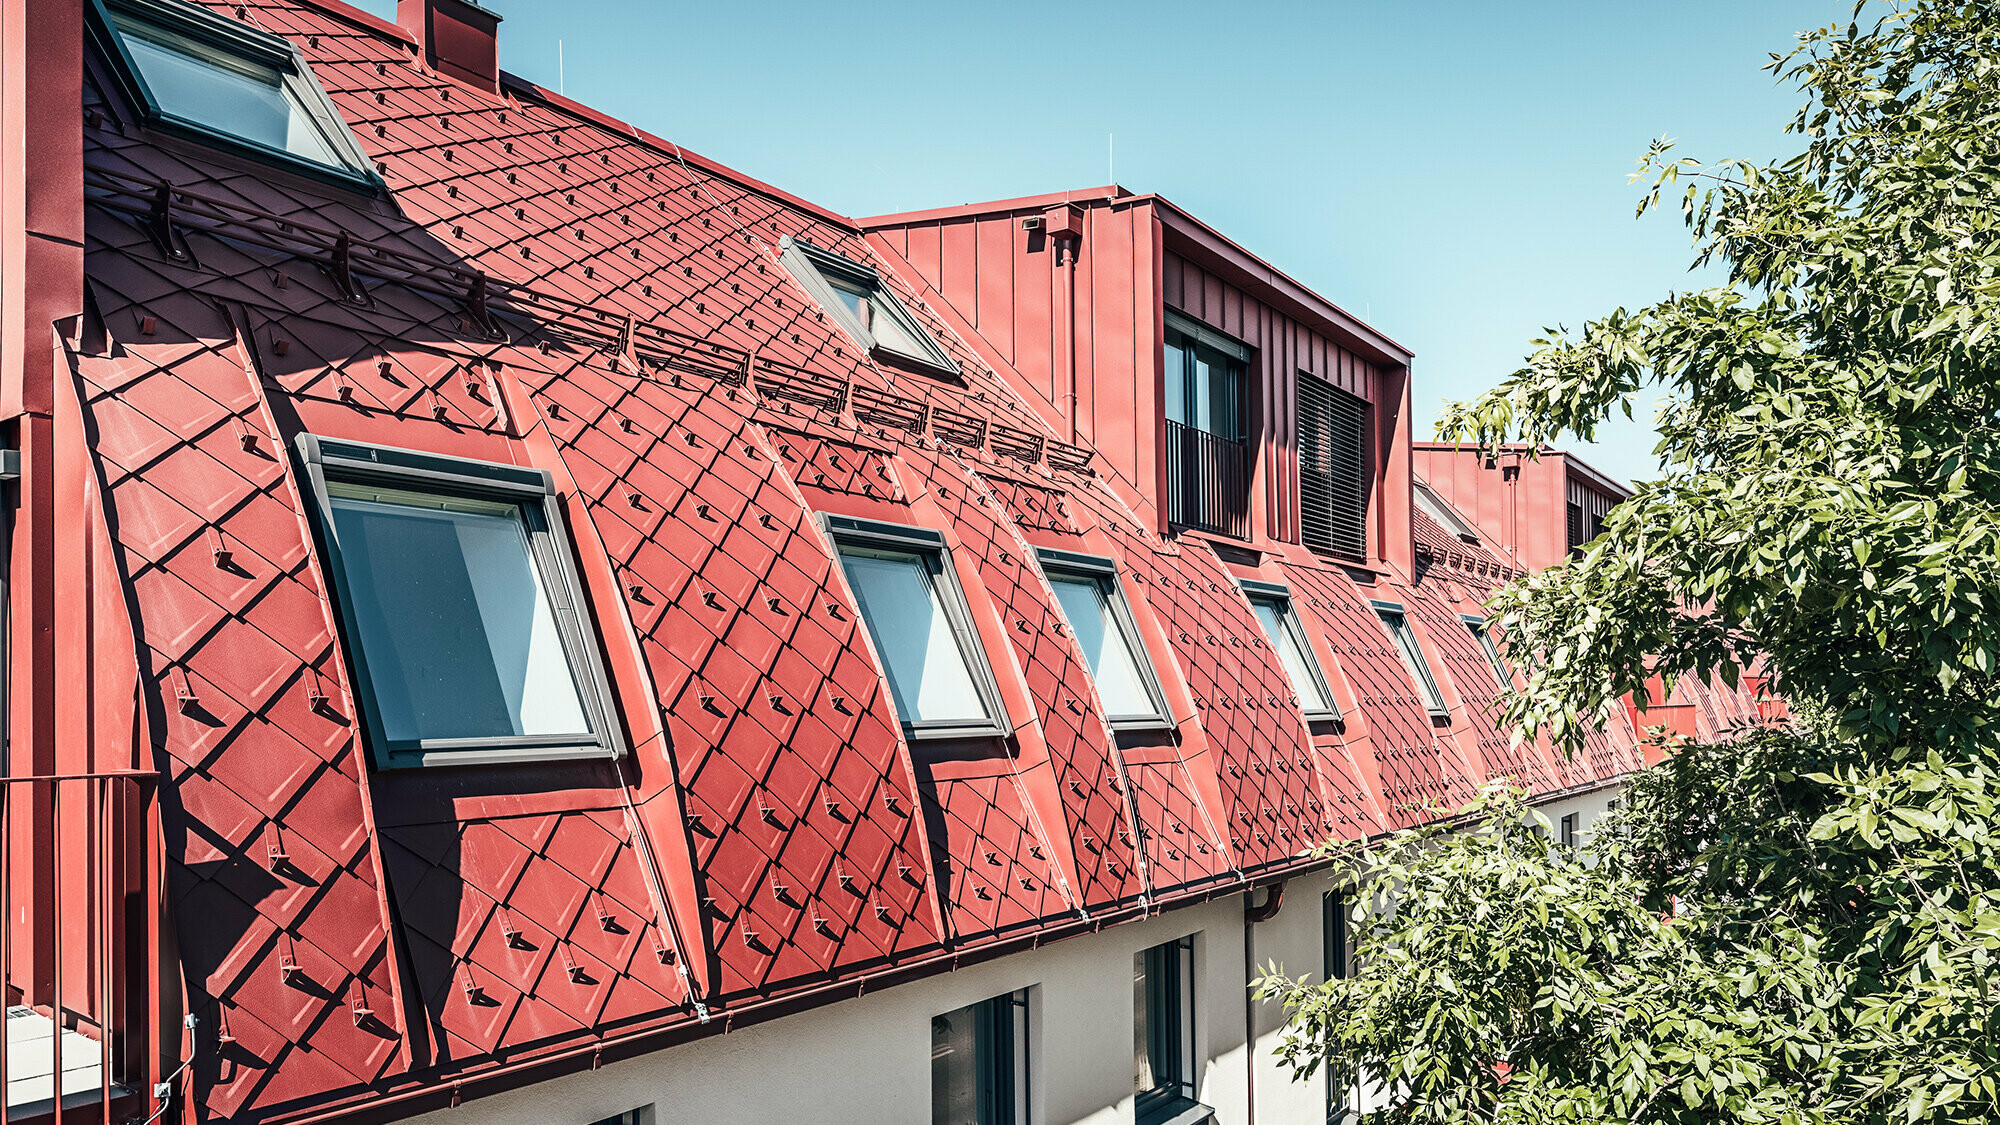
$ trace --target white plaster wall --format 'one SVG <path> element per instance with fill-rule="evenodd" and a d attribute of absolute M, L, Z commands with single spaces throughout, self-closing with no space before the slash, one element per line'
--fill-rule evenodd
<path fill-rule="evenodd" d="M 1283 1011 L 1275 1002 L 1254 1005 L 1255 1073 L 1246 1061 L 1246 982 L 1274 961 L 1290 976 L 1323 972 L 1323 896 L 1337 885 L 1331 873 L 1290 880 L 1280 913 L 1255 928 L 1250 940 L 1254 965 L 1246 973 L 1244 895 L 1196 905 L 735 1031 L 521 1089 L 476 1099 L 414 1119 L 426 1125 L 588 1125 L 630 1109 L 651 1106 L 655 1122 L 754 1123 L 927 1123 L 930 1115 L 930 1019 L 935 1015 L 1021 988 L 1030 988 L 1030 1104 L 1034 1125 L 1128 1125 L 1133 1119 L 1133 957 L 1140 949 L 1195 933 L 1196 1041 L 1202 1048 L 1199 1093 L 1223 1125 L 1318 1125 L 1325 1111 L 1323 1074 L 1298 1082 L 1273 1054 L 1282 1037 Z M 1541 805 L 1553 823 L 1577 811 L 1583 838 L 1619 791 L 1608 789 Z"/>

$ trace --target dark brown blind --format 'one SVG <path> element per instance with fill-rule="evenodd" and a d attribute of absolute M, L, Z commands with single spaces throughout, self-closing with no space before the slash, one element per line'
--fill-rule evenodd
<path fill-rule="evenodd" d="M 1300 472 L 1301 542 L 1316 552 L 1362 561 L 1366 558 L 1366 521 L 1370 491 L 1366 451 L 1367 402 L 1302 371 L 1297 381 L 1296 408 Z"/>
<path fill-rule="evenodd" d="M 1614 499 L 1570 477 L 1567 482 L 1568 546 L 1573 553 L 1602 533 L 1605 518 L 1615 503 Z"/>

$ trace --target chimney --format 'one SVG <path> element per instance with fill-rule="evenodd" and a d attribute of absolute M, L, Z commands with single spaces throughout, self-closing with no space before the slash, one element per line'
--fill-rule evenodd
<path fill-rule="evenodd" d="M 398 0 L 397 23 L 414 35 L 428 63 L 439 72 L 495 94 L 499 93 L 499 72 L 497 56 L 497 26 L 502 17 L 470 0 Z"/>

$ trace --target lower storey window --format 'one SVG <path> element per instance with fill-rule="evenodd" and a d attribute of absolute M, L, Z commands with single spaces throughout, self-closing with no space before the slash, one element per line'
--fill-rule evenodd
<path fill-rule="evenodd" d="M 1134 1023 L 1136 1118 L 1138 1125 L 1178 1125 L 1209 1120 L 1208 1111 L 1195 1100 L 1196 1048 L 1194 1034 L 1193 936 L 1187 936 L 1139 952 L 1134 959 Z"/>
<path fill-rule="evenodd" d="M 1024 989 L 932 1017 L 932 1125 L 1014 1125 L 1027 1121 L 1027 1027 L 1028 993 Z"/>

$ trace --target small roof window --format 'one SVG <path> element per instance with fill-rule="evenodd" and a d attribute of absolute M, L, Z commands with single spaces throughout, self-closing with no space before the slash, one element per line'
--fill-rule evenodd
<path fill-rule="evenodd" d="M 1114 560 L 1044 548 L 1037 552 L 1044 572 L 1065 619 L 1086 660 L 1113 729 L 1148 729 L 1174 726 L 1119 581 Z"/>
<path fill-rule="evenodd" d="M 1475 615 L 1460 615 L 1461 620 L 1479 643 L 1488 662 L 1492 668 L 1501 687 L 1506 688 L 1513 686 L 1513 677 L 1497 647 L 1486 620 Z"/>
<path fill-rule="evenodd" d="M 308 436 L 298 438 L 346 643 L 373 749 L 380 764 L 392 767 L 611 756 L 621 753 L 608 689 L 547 472 Z"/>
<path fill-rule="evenodd" d="M 990 669 L 941 535 L 929 530 L 829 514 L 822 517 L 836 545 L 843 570 L 870 635 L 908 738 L 961 738 L 1009 734 Z"/>
<path fill-rule="evenodd" d="M 1448 718 L 1448 707 L 1402 605 L 1394 603 L 1376 601 L 1371 603 L 1396 647 L 1398 653 L 1427 710 L 1433 719 Z"/>
<path fill-rule="evenodd" d="M 890 358 L 956 376 L 961 369 L 900 301 L 873 268 L 789 236 L 781 244 L 780 261 L 816 302 L 828 312 L 862 348 L 879 358 Z"/>
<path fill-rule="evenodd" d="M 1288 587 L 1273 583 L 1245 580 L 1240 583 L 1259 622 L 1285 670 L 1302 711 L 1309 722 L 1339 721 L 1341 717 L 1292 604 Z"/>
<path fill-rule="evenodd" d="M 297 49 L 286 40 L 177 0 L 95 0 L 91 32 L 149 126 L 324 178 L 375 188 L 371 165 Z"/>

